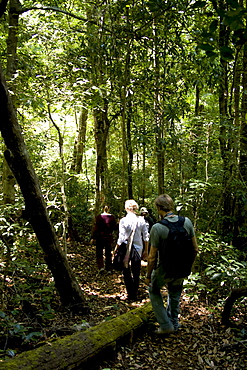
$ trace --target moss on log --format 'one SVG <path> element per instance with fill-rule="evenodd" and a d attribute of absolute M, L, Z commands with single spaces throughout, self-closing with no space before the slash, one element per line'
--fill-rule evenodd
<path fill-rule="evenodd" d="M 85 331 L 73 334 L 60 339 L 33 350 L 22 353 L 14 358 L 6 361 L 0 362 L 0 369 L 3 370 L 30 370 L 32 369 L 45 370 L 73 369 L 80 368 L 83 363 L 83 369 L 92 369 L 91 363 L 96 359 L 98 362 L 104 358 L 104 354 L 110 351 L 115 351 L 116 346 L 121 340 L 125 339 L 135 331 L 142 328 L 147 322 L 153 318 L 152 308 L 150 303 L 140 307 L 113 319 L 102 323 Z"/>

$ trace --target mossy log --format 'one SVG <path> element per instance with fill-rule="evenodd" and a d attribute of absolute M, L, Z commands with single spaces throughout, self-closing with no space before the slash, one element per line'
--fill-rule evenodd
<path fill-rule="evenodd" d="M 0 362 L 0 370 L 27 370 L 36 369 L 40 370 L 79 369 L 93 369 L 92 363 L 98 362 L 104 360 L 105 356 L 110 353 L 111 355 L 115 352 L 117 344 L 124 340 L 132 336 L 138 329 L 142 329 L 148 321 L 153 319 L 151 304 L 148 303 L 143 306 L 132 310 L 120 316 L 90 328 L 85 331 L 76 333 L 56 340 L 50 343 L 30 351 L 24 352 L 12 359 Z"/>
<path fill-rule="evenodd" d="M 247 287 L 243 287 L 241 288 L 233 289 L 231 293 L 227 299 L 226 300 L 222 314 L 222 324 L 230 327 L 235 325 L 230 321 L 231 311 L 236 300 L 241 297 L 247 297 Z"/>

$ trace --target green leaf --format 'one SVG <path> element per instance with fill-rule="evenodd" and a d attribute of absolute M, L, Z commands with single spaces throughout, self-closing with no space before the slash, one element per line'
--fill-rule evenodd
<path fill-rule="evenodd" d="M 205 1 L 197 1 L 190 7 L 194 9 L 197 8 L 202 8 L 208 3 Z"/>
<path fill-rule="evenodd" d="M 13 357 L 15 356 L 15 352 L 12 350 L 7 350 L 7 352 L 6 352 L 8 356 Z"/>
<path fill-rule="evenodd" d="M 234 55 L 234 50 L 227 46 L 224 46 L 220 48 L 220 52 L 223 59 L 228 61 L 229 60 L 235 59 L 234 58 L 233 53 Z"/>
<path fill-rule="evenodd" d="M 209 28 L 212 33 L 216 31 L 218 25 L 218 21 L 217 20 L 213 20 L 215 21 L 212 21 Z"/>
<path fill-rule="evenodd" d="M 211 276 L 211 280 L 214 280 L 220 277 L 221 277 L 222 274 L 220 273 L 214 273 L 212 277 Z"/>
<path fill-rule="evenodd" d="M 28 334 L 25 338 L 26 341 L 28 341 L 33 337 L 38 337 L 42 336 L 42 333 L 40 332 L 32 332 Z"/>
<path fill-rule="evenodd" d="M 239 6 L 238 1 L 232 0 L 227 0 L 227 3 L 233 8 L 238 8 Z"/>
<path fill-rule="evenodd" d="M 219 55 L 215 52 L 211 51 L 206 51 L 207 56 L 213 59 L 214 58 L 215 58 Z"/>
<path fill-rule="evenodd" d="M 6 314 L 2 311 L 0 311 L 0 316 L 1 318 L 5 318 L 6 316 Z"/>
<path fill-rule="evenodd" d="M 214 49 L 215 48 L 211 45 L 207 43 L 208 44 L 204 43 L 202 44 L 199 45 L 199 46 L 202 50 L 209 51 L 213 51 Z"/>

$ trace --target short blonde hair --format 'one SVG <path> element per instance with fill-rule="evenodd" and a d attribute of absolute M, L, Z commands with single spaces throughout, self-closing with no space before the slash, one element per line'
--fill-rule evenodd
<path fill-rule="evenodd" d="M 138 204 L 132 199 L 128 200 L 126 200 L 125 204 L 125 208 L 126 212 L 127 210 L 133 212 L 137 211 L 139 208 Z"/>

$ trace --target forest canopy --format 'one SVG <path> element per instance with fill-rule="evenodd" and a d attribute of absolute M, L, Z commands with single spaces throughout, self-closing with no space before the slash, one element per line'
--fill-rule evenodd
<path fill-rule="evenodd" d="M 10 91 L 13 96 L 18 119 L 23 131 L 29 152 L 48 204 L 55 206 L 65 198 L 70 202 L 69 207 L 78 206 L 78 201 L 72 197 L 80 196 L 80 203 L 90 204 L 97 212 L 106 203 L 110 203 L 115 213 L 121 212 L 125 198 L 134 198 L 140 203 L 152 208 L 155 195 L 165 192 L 170 193 L 203 231 L 212 228 L 230 238 L 246 232 L 243 212 L 245 203 L 245 73 L 245 15 L 244 6 L 233 1 L 219 2 L 201 1 L 178 4 L 168 1 L 108 1 L 100 3 L 64 2 L 43 2 L 39 3 L 12 1 L 8 18 L 7 10 L 2 18 L 1 58 Z M 13 26 L 7 27 L 12 17 Z"/>

